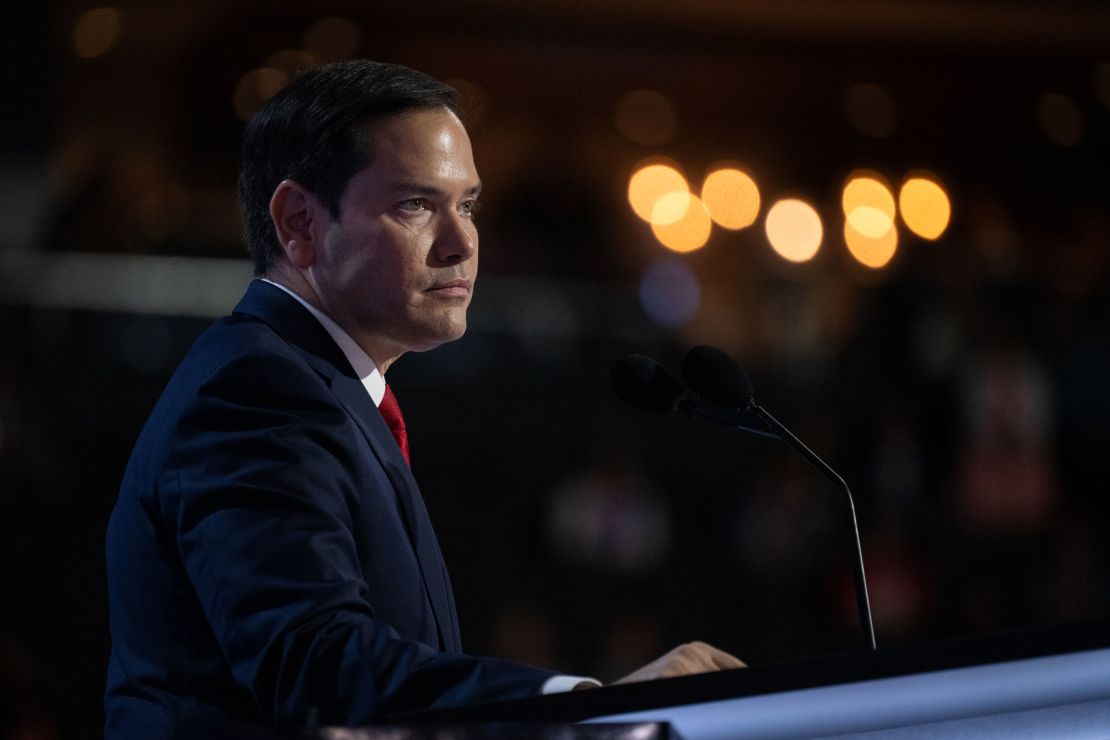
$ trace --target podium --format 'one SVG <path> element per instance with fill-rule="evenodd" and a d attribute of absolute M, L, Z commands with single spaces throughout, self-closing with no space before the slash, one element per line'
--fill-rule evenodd
<path fill-rule="evenodd" d="M 422 713 L 399 718 L 407 724 L 461 724 L 492 722 L 547 723 L 669 723 L 671 736 L 689 740 L 815 737 L 922 738 L 1110 738 L 1110 622 L 1100 621 L 1059 627 L 1012 632 L 737 670 Z"/>

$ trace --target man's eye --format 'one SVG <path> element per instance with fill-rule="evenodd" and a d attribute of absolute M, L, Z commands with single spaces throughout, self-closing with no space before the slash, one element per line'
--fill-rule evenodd
<path fill-rule="evenodd" d="M 464 215 L 471 216 L 478 212 L 480 205 L 476 200 L 469 200 L 462 203 L 459 210 Z"/>
<path fill-rule="evenodd" d="M 405 211 L 416 213 L 426 209 L 426 200 L 423 198 L 414 198 L 403 201 L 400 205 L 400 208 Z"/>

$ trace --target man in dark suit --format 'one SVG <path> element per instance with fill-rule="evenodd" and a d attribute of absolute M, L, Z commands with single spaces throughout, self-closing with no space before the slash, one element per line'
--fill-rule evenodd
<path fill-rule="evenodd" d="M 383 375 L 403 352 L 428 350 L 462 335 L 477 269 L 478 237 L 472 217 L 481 186 L 452 88 L 411 69 L 354 60 L 305 72 L 253 117 L 244 135 L 240 180 L 246 238 L 258 275 L 233 313 L 203 334 L 173 377 L 136 443 L 110 523 L 107 544 L 112 639 L 106 702 L 106 736 L 157 738 L 236 723 L 259 727 L 370 723 L 395 712 L 565 690 L 589 681 L 462 652 L 450 583 L 426 510 L 409 469 L 402 417 Z M 736 659 L 698 643 L 677 649 L 632 676 L 632 680 L 738 666 Z"/>

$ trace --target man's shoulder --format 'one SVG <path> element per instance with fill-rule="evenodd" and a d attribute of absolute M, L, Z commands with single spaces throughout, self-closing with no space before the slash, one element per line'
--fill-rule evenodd
<path fill-rule="evenodd" d="M 235 314 L 218 320 L 200 335 L 170 378 L 154 408 L 139 440 L 140 444 L 172 434 L 180 419 L 200 407 L 227 402 L 230 408 L 242 403 L 260 403 L 271 397 L 310 394 L 318 394 L 323 388 L 323 379 L 303 350 L 288 341 L 266 323 L 250 315 Z"/>
<path fill-rule="evenodd" d="M 276 371 L 284 368 L 306 371 L 311 367 L 319 374 L 329 376 L 345 362 L 340 350 L 315 318 L 293 298 L 287 295 L 279 288 L 256 279 L 250 285 L 233 313 L 218 320 L 202 333 L 180 365 L 171 383 L 199 374 L 203 376 L 221 371 L 233 371 L 262 362 L 274 363 Z"/>
<path fill-rule="evenodd" d="M 251 358 L 281 357 L 296 358 L 304 355 L 299 349 L 263 320 L 248 314 L 235 313 L 217 320 L 200 335 L 183 361 L 182 366 L 193 364 L 204 366 L 219 366 Z"/>
<path fill-rule="evenodd" d="M 235 314 L 218 320 L 201 334 L 168 381 L 137 438 L 127 472 L 156 471 L 172 451 L 184 444 L 202 444 L 212 436 L 214 430 L 229 430 L 267 422 L 271 411 L 296 407 L 300 413 L 339 418 L 338 406 L 324 376 L 302 349 L 284 339 L 277 331 L 262 321 L 249 315 Z"/>
<path fill-rule="evenodd" d="M 235 314 L 217 320 L 198 337 L 169 380 L 163 395 L 179 391 L 191 394 L 212 378 L 222 374 L 244 372 L 250 373 L 252 368 L 271 366 L 275 372 L 298 367 L 309 370 L 301 352 L 263 321 L 249 315 Z"/>

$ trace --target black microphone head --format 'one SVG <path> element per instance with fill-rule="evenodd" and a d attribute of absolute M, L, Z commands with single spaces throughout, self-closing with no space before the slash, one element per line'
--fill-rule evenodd
<path fill-rule="evenodd" d="M 754 392 L 752 384 L 746 372 L 726 353 L 716 348 L 707 346 L 698 346 L 690 350 L 686 355 L 683 362 L 683 373 L 691 389 L 712 402 L 731 407 L 746 407 Z"/>
<path fill-rule="evenodd" d="M 628 355 L 618 360 L 612 368 L 611 379 L 614 392 L 625 403 L 635 408 L 660 414 L 670 414 L 675 410 L 677 403 L 683 392 L 682 386 L 675 377 L 655 361 L 643 355 Z"/>

